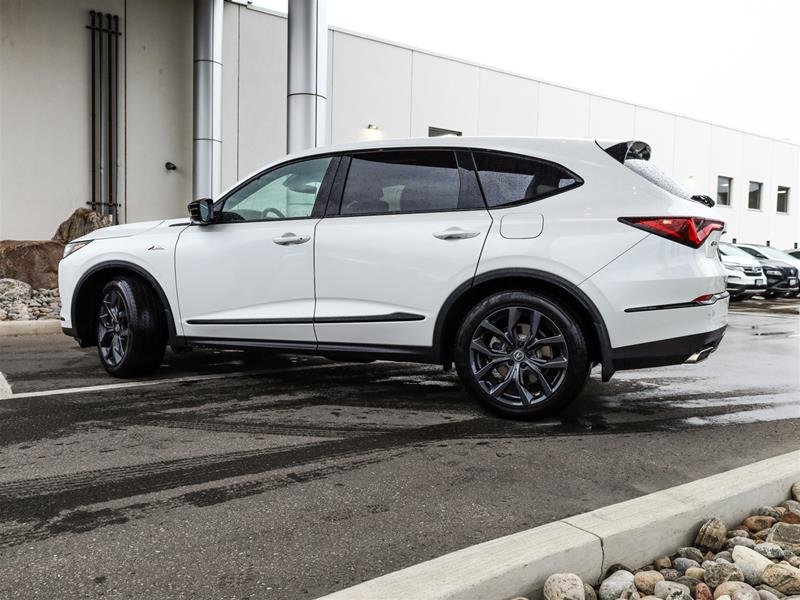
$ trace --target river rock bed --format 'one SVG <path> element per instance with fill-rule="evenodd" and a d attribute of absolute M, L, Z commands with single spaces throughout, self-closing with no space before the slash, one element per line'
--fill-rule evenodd
<path fill-rule="evenodd" d="M 800 600 L 800 481 L 792 485 L 791 498 L 777 506 L 764 506 L 757 509 L 747 518 L 731 527 L 718 518 L 709 519 L 697 529 L 693 546 L 677 548 L 672 555 L 657 557 L 648 565 L 635 569 L 619 564 L 612 565 L 605 574 L 599 586 L 591 586 L 572 573 L 552 574 L 544 584 L 543 596 L 545 600 Z"/>
<path fill-rule="evenodd" d="M 33 288 L 27 283 L 12 279 L 5 278 L 0 280 L 0 321 L 11 321 L 49 319 L 58 319 L 60 315 L 60 301 L 58 289 Z"/>

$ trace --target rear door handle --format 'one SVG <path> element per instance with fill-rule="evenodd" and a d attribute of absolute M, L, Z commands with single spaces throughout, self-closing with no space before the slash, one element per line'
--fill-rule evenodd
<path fill-rule="evenodd" d="M 482 233 L 480 231 L 472 230 L 465 230 L 459 227 L 451 227 L 445 230 L 433 233 L 433 236 L 442 240 L 453 240 L 474 238 Z"/>
<path fill-rule="evenodd" d="M 273 243 L 280 245 L 293 245 L 302 244 L 308 242 L 311 238 L 311 236 L 305 235 L 295 235 L 294 233 L 288 232 L 279 237 L 273 239 Z"/>

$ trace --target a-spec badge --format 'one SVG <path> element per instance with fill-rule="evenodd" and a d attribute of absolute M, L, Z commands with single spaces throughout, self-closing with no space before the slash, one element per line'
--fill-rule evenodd
<path fill-rule="evenodd" d="M 149 251 L 153 251 L 164 250 L 164 249 L 162 246 L 158 245 L 153 245 L 146 249 Z"/>

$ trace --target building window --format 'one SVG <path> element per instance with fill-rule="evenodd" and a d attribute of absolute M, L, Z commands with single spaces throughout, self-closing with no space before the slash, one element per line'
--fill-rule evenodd
<path fill-rule="evenodd" d="M 750 181 L 749 185 L 748 206 L 749 209 L 760 210 L 761 208 L 761 199 L 762 183 L 758 182 Z"/>
<path fill-rule="evenodd" d="M 732 197 L 732 185 L 733 181 L 732 178 L 723 176 L 718 176 L 717 193 L 717 205 L 730 206 Z"/>
<path fill-rule="evenodd" d="M 790 192 L 790 188 L 783 186 L 778 186 L 777 191 L 777 209 L 776 209 L 778 213 L 788 213 L 789 198 Z"/>
<path fill-rule="evenodd" d="M 457 136 L 462 136 L 462 132 L 443 128 L 429 126 L 428 131 L 428 137 L 434 137 Z"/>

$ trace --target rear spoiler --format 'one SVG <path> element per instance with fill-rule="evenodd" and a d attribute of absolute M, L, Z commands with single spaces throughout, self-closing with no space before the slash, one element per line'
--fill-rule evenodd
<path fill-rule="evenodd" d="M 633 141 L 615 142 L 605 142 L 597 141 L 598 146 L 613 158 L 619 162 L 624 164 L 625 160 L 630 159 L 649 160 L 651 155 L 651 146 L 645 142 L 632 140 Z"/>

